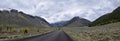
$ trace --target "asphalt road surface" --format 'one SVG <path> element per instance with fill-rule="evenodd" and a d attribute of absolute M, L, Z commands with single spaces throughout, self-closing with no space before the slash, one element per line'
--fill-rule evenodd
<path fill-rule="evenodd" d="M 26 38 L 13 40 L 3 40 L 6 41 L 75 41 L 67 35 L 64 31 L 60 30 L 60 31 L 49 33 L 48 34 L 35 36 Z"/>

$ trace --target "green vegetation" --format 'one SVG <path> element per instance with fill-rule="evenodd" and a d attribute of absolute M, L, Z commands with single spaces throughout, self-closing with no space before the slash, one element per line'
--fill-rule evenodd
<path fill-rule="evenodd" d="M 63 30 L 67 33 L 73 38 L 77 41 L 120 41 L 120 23 L 112 23 L 114 24 L 110 24 L 102 26 L 90 27 L 76 27 L 70 28 L 68 27 L 64 27 Z"/>
<path fill-rule="evenodd" d="M 99 18 L 93 22 L 89 25 L 90 27 L 93 26 L 98 26 L 107 24 L 111 23 L 120 22 L 120 7 L 119 7 L 111 13 L 104 15 Z"/>

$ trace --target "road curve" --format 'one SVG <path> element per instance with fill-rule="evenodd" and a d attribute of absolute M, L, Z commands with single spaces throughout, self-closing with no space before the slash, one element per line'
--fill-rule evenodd
<path fill-rule="evenodd" d="M 21 39 L 11 40 L 4 40 L 7 41 L 75 41 L 67 35 L 64 31 L 60 30 L 60 31 L 49 33 L 45 35 L 39 36 L 41 35 L 30 37 Z"/>

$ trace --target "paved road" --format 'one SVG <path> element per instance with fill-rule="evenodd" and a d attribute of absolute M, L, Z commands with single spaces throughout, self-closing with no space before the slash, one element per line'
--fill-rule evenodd
<path fill-rule="evenodd" d="M 41 35 L 30 37 L 22 39 L 12 40 L 5 40 L 8 41 L 75 41 L 67 35 L 64 31 L 60 30 L 61 31 L 49 33 L 45 35 L 42 35 L 41 37 Z"/>

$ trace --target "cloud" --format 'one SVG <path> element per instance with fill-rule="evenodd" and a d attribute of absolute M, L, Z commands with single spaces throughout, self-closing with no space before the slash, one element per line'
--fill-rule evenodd
<path fill-rule="evenodd" d="M 38 16 L 44 17 L 48 22 L 52 23 L 56 22 L 61 21 L 69 20 L 75 16 L 77 16 L 85 18 L 89 20 L 93 21 L 99 17 L 107 13 L 111 12 L 116 8 L 119 6 L 120 6 L 120 0 L 98 0 L 100 1 L 96 0 L 0 0 L 0 4 L 1 2 L 0 7 L 1 9 L 6 8 L 12 8 L 17 9 L 21 11 L 24 11 L 25 13 L 33 15 Z"/>

